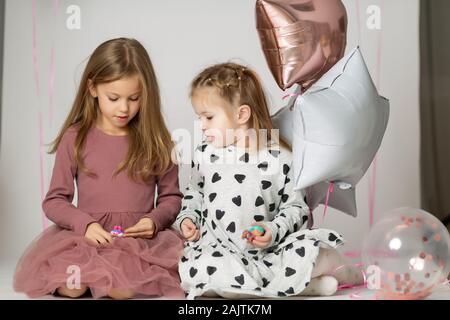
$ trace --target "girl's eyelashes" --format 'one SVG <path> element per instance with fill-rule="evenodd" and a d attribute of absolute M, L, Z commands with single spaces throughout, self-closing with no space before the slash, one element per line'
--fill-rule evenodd
<path fill-rule="evenodd" d="M 213 118 L 213 116 L 206 116 L 204 117 L 208 120 L 212 120 Z M 202 119 L 202 116 L 197 116 L 197 119 L 200 120 Z"/>
<path fill-rule="evenodd" d="M 114 98 L 108 97 L 108 99 L 113 102 L 119 101 L 117 100 L 120 98 Z M 131 98 L 128 100 L 135 102 L 139 100 L 139 97 L 135 97 L 137 98 Z"/>

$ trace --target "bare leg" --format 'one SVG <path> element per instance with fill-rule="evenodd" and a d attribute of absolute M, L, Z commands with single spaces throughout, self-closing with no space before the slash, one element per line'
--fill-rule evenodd
<path fill-rule="evenodd" d="M 361 271 L 358 268 L 348 264 L 335 248 L 320 248 L 318 256 L 311 277 L 311 281 L 307 288 L 299 295 L 312 296 L 330 296 L 336 292 L 339 284 L 357 285 L 364 283 L 364 278 Z"/>
<path fill-rule="evenodd" d="M 133 298 L 134 294 L 135 293 L 131 290 L 125 290 L 113 289 L 115 288 L 108 290 L 108 296 L 113 299 L 120 300 L 124 300 Z"/>
<path fill-rule="evenodd" d="M 338 285 L 338 281 L 334 277 L 330 276 L 320 276 L 312 279 L 309 284 L 306 288 L 300 295 L 305 296 L 330 296 L 337 292 Z"/>
<path fill-rule="evenodd" d="M 332 248 L 320 248 L 319 255 L 316 261 L 315 267 L 312 273 L 312 278 L 323 275 L 327 275 L 332 276 L 338 280 L 339 284 L 359 285 L 364 283 L 364 278 L 361 270 L 358 268 L 348 263 L 339 253 L 336 249 Z"/>
<path fill-rule="evenodd" d="M 84 295 L 88 289 L 87 286 L 82 285 L 80 289 L 70 289 L 66 287 L 68 286 L 60 287 L 57 290 L 58 294 L 64 297 L 74 298 L 78 298 Z"/>

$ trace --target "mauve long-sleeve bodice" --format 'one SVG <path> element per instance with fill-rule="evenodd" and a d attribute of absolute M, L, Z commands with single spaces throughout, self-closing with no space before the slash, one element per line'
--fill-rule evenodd
<path fill-rule="evenodd" d="M 89 213 L 142 213 L 144 217 L 152 218 L 156 226 L 155 233 L 171 226 L 180 210 L 182 194 L 179 190 L 178 173 L 178 167 L 174 166 L 166 173 L 160 176 L 154 176 L 148 183 L 136 182 L 127 176 L 126 168 L 113 178 L 113 173 L 121 161 L 125 159 L 128 149 L 128 136 L 115 136 L 106 134 L 94 125 L 89 131 L 83 151 L 84 163 L 89 170 L 94 172 L 97 176 L 91 177 L 77 167 L 73 157 L 73 148 L 77 132 L 74 127 L 69 128 L 63 136 L 57 151 L 49 190 L 42 204 L 42 208 L 49 219 L 61 227 L 70 229 L 80 235 L 84 235 L 87 225 L 96 221 Z M 76 207 L 72 203 L 75 189 L 74 183 L 75 178 L 78 191 L 78 202 Z M 156 186 L 158 194 L 155 207 Z"/>

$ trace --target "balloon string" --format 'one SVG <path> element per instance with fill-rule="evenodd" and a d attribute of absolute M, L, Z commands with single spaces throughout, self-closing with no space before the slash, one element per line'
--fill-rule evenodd
<path fill-rule="evenodd" d="M 49 114 L 48 114 L 50 126 L 52 125 L 53 121 L 53 105 L 54 91 L 55 71 L 54 47 L 51 48 L 50 65 L 49 80 L 48 87 L 49 107 Z"/>
<path fill-rule="evenodd" d="M 45 195 L 44 192 L 44 141 L 42 117 L 42 112 L 43 111 L 39 110 L 39 142 L 40 146 L 39 155 L 40 179 L 40 186 L 41 200 L 43 200 Z M 44 231 L 48 226 L 48 221 L 45 214 L 41 208 L 42 220 L 42 224 Z"/>
<path fill-rule="evenodd" d="M 370 175 L 369 176 L 369 224 L 370 228 L 373 225 L 374 221 L 375 202 L 376 192 L 376 187 L 377 167 L 377 157 L 376 155 L 372 164 L 372 170 Z"/>
<path fill-rule="evenodd" d="M 329 198 L 330 194 L 333 193 L 334 189 L 334 183 L 332 182 L 330 182 L 329 185 L 327 192 L 325 203 L 324 211 L 323 214 L 323 218 L 322 222 L 324 221 L 326 213 L 328 208 Z"/>
<path fill-rule="evenodd" d="M 376 196 L 376 189 L 377 167 L 377 154 L 376 154 L 372 163 L 371 171 L 369 175 L 369 196 L 368 200 L 369 212 L 369 226 L 372 227 L 374 223 L 375 208 Z M 377 89 L 380 90 L 381 72 L 382 48 L 382 32 L 380 29 L 378 32 L 377 44 L 376 59 L 375 80 Z M 383 0 L 380 0 L 380 5 L 382 13 L 383 11 Z"/>
<path fill-rule="evenodd" d="M 48 115 L 50 127 L 52 126 L 53 120 L 54 95 L 55 79 L 55 72 L 56 74 L 55 65 L 55 53 L 54 44 L 52 44 L 51 52 L 50 54 L 49 77 L 48 87 L 49 107 L 49 113 Z M 59 5 L 59 0 L 53 0 L 53 19 L 56 20 L 56 16 L 58 11 Z"/>
<path fill-rule="evenodd" d="M 367 277 L 364 271 L 363 267 L 363 263 L 357 263 L 352 265 L 360 269 L 363 277 L 363 283 L 358 285 L 350 284 L 343 284 L 339 285 L 337 290 L 338 292 L 340 291 L 352 289 L 361 289 L 361 290 L 351 293 L 347 296 L 351 299 L 363 299 L 362 295 L 360 294 L 364 291 L 362 290 L 368 289 L 368 285 Z M 349 265 L 345 264 L 346 265 L 341 265 L 334 269 L 332 273 L 331 272 L 331 276 L 334 276 L 338 270 Z M 377 300 L 375 292 L 370 299 L 366 299 L 369 300 Z"/>
<path fill-rule="evenodd" d="M 40 102 L 40 95 L 39 66 L 37 56 L 37 41 L 36 4 L 36 0 L 32 0 L 31 4 L 32 16 L 32 58 L 34 74 L 35 85 L 38 104 L 38 123 L 39 155 L 40 186 L 41 202 L 44 198 L 44 162 L 43 145 L 44 147 L 43 138 L 43 125 L 42 112 Z M 41 210 L 41 216 L 42 226 L 45 231 L 48 225 L 48 221 L 42 209 Z"/>
<path fill-rule="evenodd" d="M 343 253 L 344 256 L 350 258 L 357 259 L 355 258 L 360 258 L 361 256 L 361 252 L 359 251 L 347 251 Z"/>
<path fill-rule="evenodd" d="M 36 94 L 39 98 L 40 94 L 39 72 L 39 68 L 37 58 L 37 44 L 36 29 L 37 31 L 36 22 L 36 0 L 32 0 L 32 59 L 33 63 L 34 75 Z"/>
<path fill-rule="evenodd" d="M 362 30 L 361 26 L 362 26 L 361 22 L 361 18 L 360 13 L 361 15 L 360 8 L 361 8 L 360 4 L 360 0 L 356 0 L 356 5 L 355 3 L 356 9 L 356 17 L 358 33 L 358 45 L 361 45 L 361 34 Z"/>

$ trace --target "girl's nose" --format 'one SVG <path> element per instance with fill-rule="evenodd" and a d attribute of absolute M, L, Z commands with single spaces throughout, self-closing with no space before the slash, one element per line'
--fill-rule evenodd
<path fill-rule="evenodd" d="M 207 130 L 207 127 L 204 121 L 202 121 L 201 124 L 201 129 L 203 133 Z"/>
<path fill-rule="evenodd" d="M 128 112 L 129 108 L 129 103 L 126 99 L 125 101 L 123 101 L 120 105 L 119 111 L 124 112 L 124 113 Z"/>

